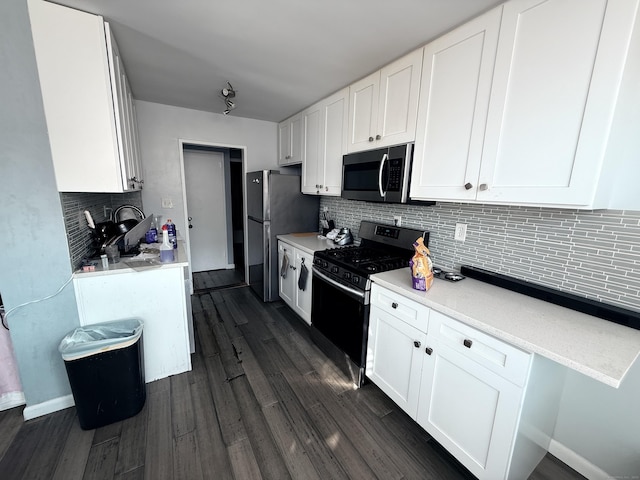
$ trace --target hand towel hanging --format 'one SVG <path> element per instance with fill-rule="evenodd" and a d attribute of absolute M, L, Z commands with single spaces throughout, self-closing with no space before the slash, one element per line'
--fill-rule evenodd
<path fill-rule="evenodd" d="M 281 269 L 280 274 L 282 278 L 286 278 L 289 267 L 289 261 L 288 256 L 285 249 L 283 255 Z"/>
<path fill-rule="evenodd" d="M 300 272 L 298 282 L 298 287 L 300 290 L 305 291 L 306 287 L 308 274 L 308 270 L 303 261 L 300 268 Z"/>

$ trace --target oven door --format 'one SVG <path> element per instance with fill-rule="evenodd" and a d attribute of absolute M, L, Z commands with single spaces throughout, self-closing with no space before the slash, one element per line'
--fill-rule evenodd
<path fill-rule="evenodd" d="M 365 364 L 366 346 L 368 331 L 369 305 L 368 295 L 336 282 L 314 268 L 312 283 L 312 331 L 318 332 L 348 357 L 359 369 L 363 369 Z M 358 379 L 357 384 L 361 384 L 361 379 Z"/>

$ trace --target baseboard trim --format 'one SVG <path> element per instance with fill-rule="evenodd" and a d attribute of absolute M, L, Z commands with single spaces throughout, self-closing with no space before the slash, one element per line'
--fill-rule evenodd
<path fill-rule="evenodd" d="M 37 404 L 25 407 L 23 415 L 25 421 L 74 406 L 75 405 L 73 395 L 70 394 L 66 396 L 59 397 Z"/>
<path fill-rule="evenodd" d="M 0 411 L 7 410 L 25 404 L 25 397 L 23 392 L 10 392 L 0 396 Z"/>
<path fill-rule="evenodd" d="M 590 480 L 605 480 L 610 479 L 613 477 L 574 451 L 564 445 L 553 439 L 551 439 L 548 451 L 557 458 L 576 471 Z"/>

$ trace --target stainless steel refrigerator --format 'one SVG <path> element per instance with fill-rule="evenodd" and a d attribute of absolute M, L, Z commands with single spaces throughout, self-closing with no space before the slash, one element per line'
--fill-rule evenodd
<path fill-rule="evenodd" d="M 279 300 L 279 274 L 277 236 L 283 234 L 318 231 L 319 223 L 319 197 L 301 194 L 301 177 L 297 175 L 286 175 L 272 169 L 247 173 L 247 224 L 249 277 L 248 282 L 252 289 L 266 302 Z"/>

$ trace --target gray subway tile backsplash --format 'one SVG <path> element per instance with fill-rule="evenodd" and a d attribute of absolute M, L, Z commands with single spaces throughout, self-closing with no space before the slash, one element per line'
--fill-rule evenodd
<path fill-rule="evenodd" d="M 435 264 L 445 269 L 459 270 L 461 265 L 471 265 L 596 300 L 640 311 L 640 211 L 606 210 L 589 211 L 517 206 L 502 206 L 450 203 L 439 203 L 433 206 L 407 205 L 389 205 L 350 201 L 335 197 L 321 197 L 321 207 L 327 207 L 329 218 L 333 219 L 338 227 L 349 227 L 357 238 L 361 219 L 392 225 L 394 215 L 402 215 L 402 226 L 430 230 L 430 247 Z M 453 239 L 456 222 L 468 224 L 466 242 L 460 242 Z"/>

